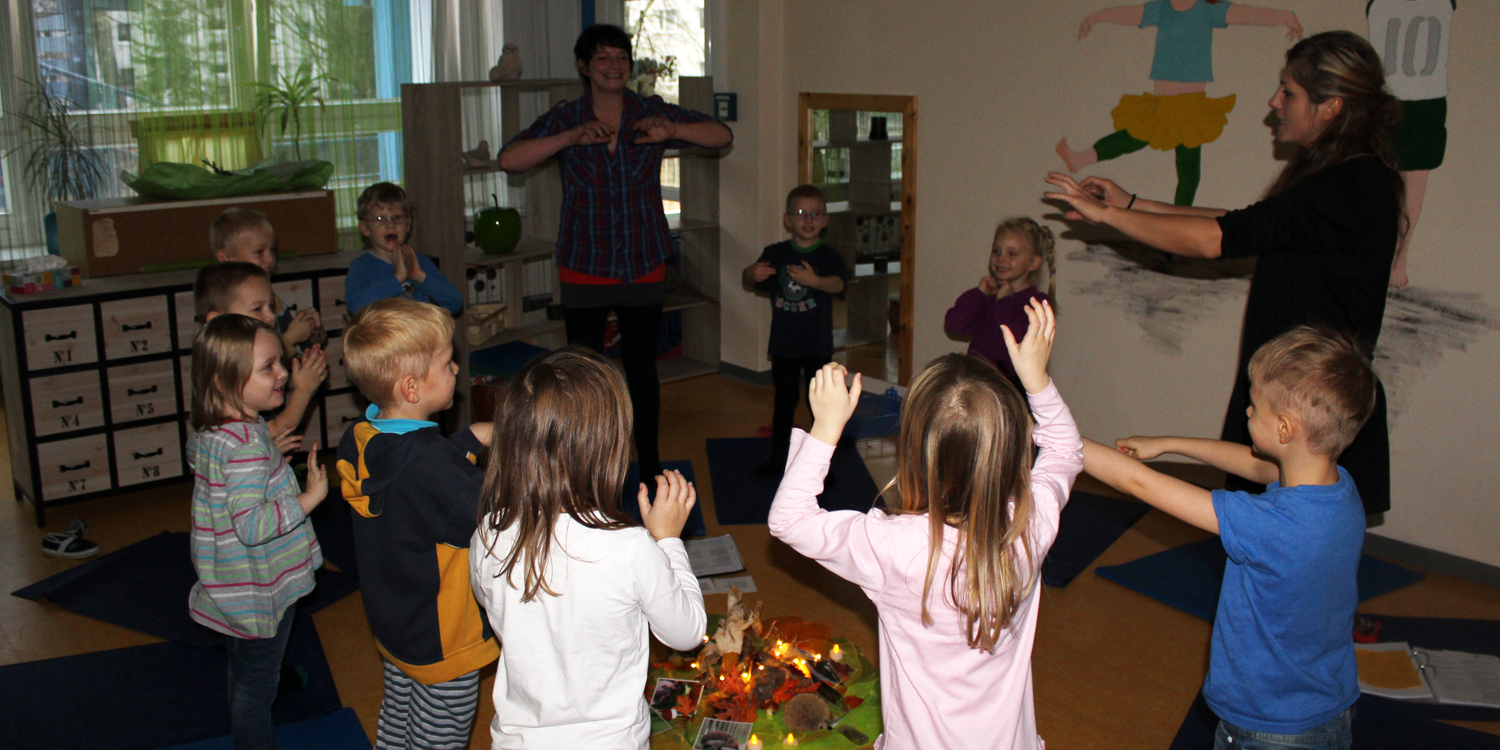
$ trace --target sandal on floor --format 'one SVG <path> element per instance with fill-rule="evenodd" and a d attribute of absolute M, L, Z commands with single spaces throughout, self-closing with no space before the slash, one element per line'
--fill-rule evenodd
<path fill-rule="evenodd" d="M 42 553 L 52 556 L 71 559 L 78 559 L 91 556 L 99 552 L 99 544 L 82 538 L 88 529 L 87 523 L 80 519 L 71 522 L 64 533 L 49 533 L 44 536 L 42 543 Z"/>

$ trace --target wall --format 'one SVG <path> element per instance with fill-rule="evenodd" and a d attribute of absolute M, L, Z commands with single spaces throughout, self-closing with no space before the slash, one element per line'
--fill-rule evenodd
<path fill-rule="evenodd" d="M 1003 216 L 1022 214 L 1043 218 L 1058 232 L 1060 334 L 1054 372 L 1086 434 L 1103 439 L 1134 432 L 1217 435 L 1232 378 L 1247 283 L 1243 278 L 1216 278 L 1223 266 L 1189 266 L 1167 276 L 1088 245 L 1089 229 L 1068 226 L 1042 198 L 1044 173 L 1062 166 L 1052 147 L 1063 135 L 1080 148 L 1111 131 L 1110 111 L 1122 94 L 1146 91 L 1155 30 L 1099 25 L 1086 40 L 1077 40 L 1078 21 L 1109 1 L 1004 2 L 825 0 L 815 3 L 729 2 L 725 89 L 740 93 L 740 120 L 723 175 L 724 359 L 741 367 L 763 371 L 768 312 L 763 301 L 739 290 L 738 271 L 766 244 L 781 238 L 779 198 L 795 180 L 796 94 L 800 91 L 916 95 L 921 119 L 915 293 L 916 363 L 964 346 L 938 334 L 947 305 L 982 274 L 993 226 Z M 1500 22 L 1500 5 L 1464 2 L 1456 18 L 1450 72 L 1449 146 L 1446 162 L 1432 177 L 1409 263 L 1413 286 L 1391 303 L 1378 364 L 1391 394 L 1394 507 L 1377 534 L 1500 566 L 1499 466 L 1492 459 L 1500 407 L 1488 384 L 1500 361 L 1500 290 L 1490 257 L 1500 218 L 1491 210 L 1500 154 L 1487 140 L 1489 124 L 1500 120 L 1500 57 L 1488 54 L 1484 31 Z M 1284 28 L 1234 27 L 1216 32 L 1213 96 L 1238 95 L 1223 138 L 1206 146 L 1198 205 L 1237 207 L 1253 202 L 1278 170 L 1265 117 L 1287 42 Z M 1148 150 L 1082 171 L 1112 177 L 1132 192 L 1169 199 L 1175 184 L 1171 154 Z M 1342 27 L 1365 33 L 1364 0 L 1267 0 L 1267 4 L 1296 11 L 1308 34 Z"/>

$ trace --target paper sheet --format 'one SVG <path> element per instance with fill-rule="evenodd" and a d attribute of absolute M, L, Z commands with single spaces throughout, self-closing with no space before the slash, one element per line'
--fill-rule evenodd
<path fill-rule="evenodd" d="M 744 566 L 732 536 L 726 535 L 722 536 L 688 540 L 684 544 L 689 557 L 690 565 L 696 576 L 702 577 L 742 571 Z"/>
<path fill-rule="evenodd" d="M 703 595 L 718 594 L 728 594 L 731 586 L 737 587 L 743 593 L 751 593 L 757 590 L 752 576 L 746 575 L 744 576 L 727 576 L 716 578 L 699 578 L 699 584 Z"/>

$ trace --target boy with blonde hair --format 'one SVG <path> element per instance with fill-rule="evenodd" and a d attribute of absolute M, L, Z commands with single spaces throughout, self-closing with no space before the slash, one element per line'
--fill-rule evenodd
<path fill-rule="evenodd" d="M 194 297 L 196 319 L 203 325 L 222 314 L 240 314 L 275 326 L 277 321 L 273 310 L 275 297 L 267 274 L 261 266 L 246 262 L 231 261 L 201 268 L 195 280 Z M 287 392 L 282 408 L 266 423 L 278 449 L 284 454 L 296 450 L 301 446 L 302 434 L 294 434 L 303 421 L 312 397 L 327 377 L 328 365 L 325 352 L 318 346 L 304 347 L 300 355 L 286 357 L 291 387 Z"/>
<path fill-rule="evenodd" d="M 277 264 L 276 233 L 268 217 L 263 213 L 239 207 L 231 207 L 222 212 L 210 225 L 210 247 L 217 262 L 245 262 L 261 267 L 268 279 L 275 274 Z M 298 347 L 308 342 L 322 329 L 319 311 L 315 309 L 293 311 L 273 292 L 272 296 L 274 323 L 289 346 Z"/>
<path fill-rule="evenodd" d="M 1223 441 L 1177 437 L 1131 437 L 1116 441 L 1116 451 L 1085 438 L 1085 472 L 1191 524 L 1220 535 L 1228 558 L 1213 628 L 1209 670 L 1202 693 L 1221 720 L 1216 732 L 1216 749 L 1236 748 L 1250 741 L 1267 748 L 1319 747 L 1348 748 L 1351 736 L 1351 707 L 1360 695 L 1351 633 L 1358 599 L 1356 576 L 1364 538 L 1365 516 L 1357 487 L 1336 461 L 1373 412 L 1377 378 L 1360 347 L 1348 335 L 1302 326 L 1264 343 L 1249 362 L 1251 407 L 1247 410 L 1253 447 Z M 1202 489 L 1150 469 L 1136 459 L 1150 459 L 1173 452 L 1268 486 L 1264 494 Z"/>
<path fill-rule="evenodd" d="M 346 299 L 349 312 L 353 314 L 377 299 L 400 297 L 436 304 L 454 314 L 459 313 L 463 305 L 463 296 L 438 269 L 429 256 L 415 252 L 408 243 L 415 212 L 415 204 L 402 188 L 390 182 L 379 182 L 362 191 L 357 204 L 358 226 L 369 247 L 369 251 L 352 260 L 346 279 Z"/>
<path fill-rule="evenodd" d="M 371 302 L 344 330 L 345 360 L 349 378 L 372 403 L 341 439 L 337 465 L 344 497 L 354 509 L 353 526 L 365 611 L 384 664 L 384 695 L 378 723 L 377 747 L 463 748 L 469 739 L 479 696 L 479 669 L 497 659 L 500 649 L 470 585 L 469 543 L 477 527 L 477 505 L 484 476 L 475 459 L 488 446 L 490 423 L 479 423 L 446 439 L 430 417 L 452 407 L 457 368 L 453 360 L 453 317 L 439 307 L 410 299 L 394 298 Z"/>

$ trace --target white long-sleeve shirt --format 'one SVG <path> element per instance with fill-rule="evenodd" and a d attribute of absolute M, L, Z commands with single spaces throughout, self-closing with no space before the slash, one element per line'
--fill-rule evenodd
<path fill-rule="evenodd" d="M 681 540 L 674 538 L 657 541 L 644 529 L 591 530 L 564 514 L 559 517 L 546 570 L 547 585 L 560 595 L 540 594 L 530 602 L 521 603 L 524 570 L 519 565 L 513 573 L 514 586 L 495 576 L 517 535 L 514 524 L 491 543 L 482 522 L 471 543 L 472 587 L 502 645 L 493 695 L 496 713 L 491 729 L 493 748 L 646 748 L 649 740 L 649 709 L 644 697 L 648 668 L 648 630 L 667 646 L 685 650 L 701 644 L 707 622 L 702 595 Z"/>
<path fill-rule="evenodd" d="M 834 448 L 798 430 L 793 434 L 789 463 L 769 514 L 770 533 L 840 576 L 860 586 L 878 608 L 883 734 L 876 746 L 885 750 L 908 750 L 912 748 L 1037 750 L 1043 746 L 1036 732 L 1030 657 L 1036 630 L 1040 566 L 1057 534 L 1060 514 L 1082 464 L 1082 443 L 1075 422 L 1054 385 L 1049 384 L 1043 392 L 1029 396 L 1036 423 L 1033 436 L 1041 450 L 1029 478 L 1035 508 L 1030 527 L 1032 566 L 1025 574 L 1036 586 L 1022 602 L 991 654 L 969 646 L 962 617 L 947 599 L 947 579 L 959 533 L 946 527 L 939 571 L 929 599 L 930 627 L 921 622 L 921 601 L 929 554 L 929 522 L 926 515 L 889 515 L 881 511 L 824 511 L 816 503 Z"/>

